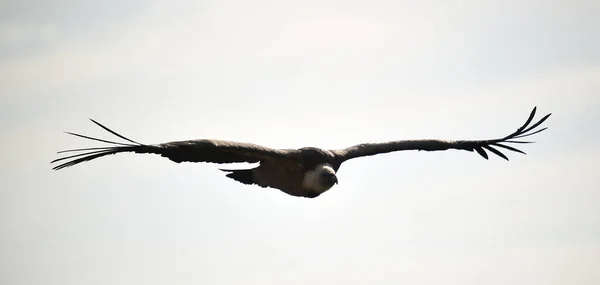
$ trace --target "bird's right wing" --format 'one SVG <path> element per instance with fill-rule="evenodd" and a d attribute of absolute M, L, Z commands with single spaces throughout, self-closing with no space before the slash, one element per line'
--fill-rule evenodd
<path fill-rule="evenodd" d="M 112 146 L 97 147 L 65 150 L 57 153 L 75 153 L 75 154 L 53 160 L 51 163 L 61 163 L 52 168 L 57 170 L 108 155 L 124 152 L 145 153 L 158 154 L 175 162 L 197 162 L 220 163 L 231 163 L 242 162 L 255 163 L 267 159 L 281 159 L 292 160 L 298 157 L 300 151 L 293 149 L 274 149 L 255 144 L 229 141 L 205 139 L 180 141 L 149 145 L 139 143 L 123 136 L 95 121 L 90 120 L 105 130 L 128 142 L 124 143 L 106 140 L 69 132 L 67 134 L 91 140 L 112 144 Z"/>

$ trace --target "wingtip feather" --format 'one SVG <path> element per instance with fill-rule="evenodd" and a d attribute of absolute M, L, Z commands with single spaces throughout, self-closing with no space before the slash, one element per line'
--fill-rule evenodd
<path fill-rule="evenodd" d="M 483 149 L 485 149 L 509 161 L 508 157 L 494 147 L 498 147 L 524 154 L 526 153 L 514 147 L 506 145 L 511 143 L 522 144 L 535 143 L 532 141 L 521 141 L 520 139 L 531 136 L 544 131 L 548 129 L 548 127 L 544 127 L 536 130 L 536 128 L 545 122 L 552 114 L 552 113 L 547 114 L 536 122 L 531 124 L 537 112 L 537 106 L 534 106 L 529 115 L 525 123 L 514 132 L 506 137 L 499 139 L 485 141 L 483 144 L 479 143 L 473 148 L 483 157 L 488 159 L 488 156 Z"/>
<path fill-rule="evenodd" d="M 483 149 L 484 148 L 477 147 L 476 149 L 475 147 L 475 151 L 480 155 L 487 160 L 488 159 L 488 155 L 487 154 Z"/>

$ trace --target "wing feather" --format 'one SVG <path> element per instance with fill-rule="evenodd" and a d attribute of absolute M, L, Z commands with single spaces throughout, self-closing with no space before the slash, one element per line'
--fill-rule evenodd
<path fill-rule="evenodd" d="M 71 155 L 55 159 L 51 163 L 63 162 L 53 167 L 54 170 L 57 170 L 101 157 L 122 152 L 145 153 L 158 154 L 175 162 L 193 162 L 226 163 L 244 162 L 253 163 L 272 158 L 283 159 L 295 159 L 299 153 L 299 150 L 289 149 L 273 149 L 255 144 L 229 141 L 204 139 L 195 140 L 177 141 L 159 144 L 150 145 L 142 144 L 127 138 L 99 123 L 91 119 L 94 123 L 115 136 L 128 142 L 124 143 L 101 139 L 69 132 L 67 134 L 90 140 L 111 144 L 116 146 L 97 147 L 72 149 L 60 151 L 57 153 L 76 153 Z"/>
<path fill-rule="evenodd" d="M 474 148 L 476 152 L 482 156 L 483 158 L 488 159 L 488 156 L 484 149 L 481 147 L 477 147 L 475 148 Z"/>
<path fill-rule="evenodd" d="M 509 160 L 508 157 L 498 150 L 488 145 L 484 145 L 483 148 L 501 157 L 506 160 Z"/>
<path fill-rule="evenodd" d="M 507 160 L 509 158 L 494 147 L 502 148 L 511 151 L 524 154 L 526 153 L 514 147 L 506 145 L 512 143 L 533 143 L 529 141 L 522 141 L 518 139 L 534 135 L 547 129 L 546 127 L 536 130 L 535 129 L 548 119 L 551 114 L 547 114 L 534 124 L 529 127 L 535 116 L 537 107 L 534 107 L 525 123 L 514 132 L 500 139 L 482 140 L 460 140 L 456 141 L 434 140 L 430 139 L 424 140 L 405 140 L 380 143 L 369 143 L 361 144 L 339 150 L 332 150 L 340 163 L 349 159 L 360 157 L 405 150 L 441 151 L 443 150 L 454 149 L 470 151 L 475 151 L 484 158 L 488 160 L 488 155 L 485 150 L 487 150 L 496 155 Z"/>

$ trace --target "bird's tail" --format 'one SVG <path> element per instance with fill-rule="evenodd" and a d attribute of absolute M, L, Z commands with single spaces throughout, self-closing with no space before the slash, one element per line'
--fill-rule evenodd
<path fill-rule="evenodd" d="M 252 172 L 253 169 L 234 170 L 220 169 L 221 170 L 225 172 L 229 172 L 226 176 L 239 182 L 246 184 L 255 184 Z"/>
<path fill-rule="evenodd" d="M 77 153 L 72 155 L 53 160 L 51 163 L 62 162 L 62 163 L 53 167 L 54 170 L 57 170 L 75 165 L 101 157 L 118 153 L 125 152 L 148 153 L 156 153 L 158 146 L 155 146 L 142 144 L 127 138 L 115 132 L 92 119 L 89 119 L 94 123 L 112 134 L 128 142 L 129 143 L 123 143 L 100 139 L 70 132 L 65 132 L 68 134 L 87 139 L 111 144 L 116 146 L 110 146 L 89 148 L 73 149 L 61 151 L 58 152 L 59 154 L 64 153 Z"/>

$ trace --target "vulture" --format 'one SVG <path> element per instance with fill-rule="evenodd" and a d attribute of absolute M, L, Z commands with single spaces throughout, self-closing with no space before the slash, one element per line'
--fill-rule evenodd
<path fill-rule="evenodd" d="M 453 149 L 474 152 L 488 160 L 488 151 L 508 161 L 508 157 L 499 150 L 506 150 L 526 154 L 513 146 L 515 144 L 532 143 L 521 139 L 543 131 L 548 128 L 537 128 L 552 114 L 547 114 L 538 121 L 531 124 L 537 111 L 535 106 L 525 123 L 514 132 L 502 138 L 485 140 L 439 140 L 435 139 L 403 140 L 375 143 L 363 143 L 341 149 L 329 150 L 312 147 L 307 147 L 296 149 L 275 149 L 251 143 L 209 139 L 202 139 L 178 141 L 156 144 L 142 144 L 125 137 L 92 119 L 89 119 L 101 128 L 124 141 L 120 142 L 101 139 L 70 132 L 65 133 L 78 137 L 110 144 L 106 146 L 65 150 L 57 153 L 71 153 L 65 157 L 55 159 L 50 163 L 59 163 L 52 168 L 58 170 L 109 155 L 126 152 L 145 154 L 157 154 L 167 158 L 176 163 L 187 162 L 199 162 L 223 164 L 228 163 L 258 163 L 257 167 L 249 169 L 222 169 L 229 178 L 244 184 L 275 188 L 293 196 L 311 198 L 317 197 L 338 183 L 336 173 L 343 162 L 355 158 L 405 150 L 438 151 Z"/>

